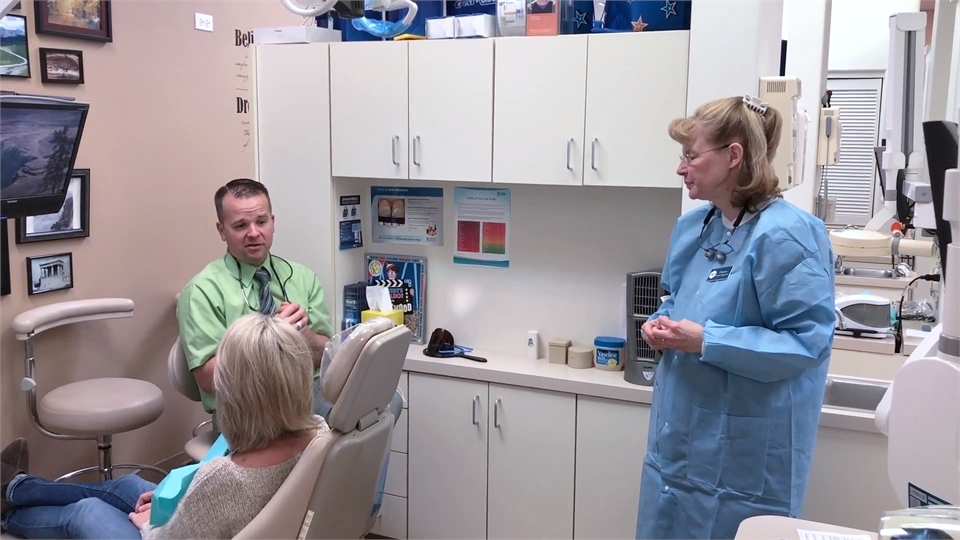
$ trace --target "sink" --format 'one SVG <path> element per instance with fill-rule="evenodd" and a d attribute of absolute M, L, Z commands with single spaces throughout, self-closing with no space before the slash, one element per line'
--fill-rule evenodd
<path fill-rule="evenodd" d="M 895 278 L 895 273 L 893 270 L 883 269 L 857 268 L 847 267 L 842 270 L 843 275 L 860 277 L 875 278 Z"/>
<path fill-rule="evenodd" d="M 867 411 L 871 412 L 875 411 L 890 383 L 865 381 L 835 377 L 828 378 L 828 380 L 822 406 L 837 408 Z"/>

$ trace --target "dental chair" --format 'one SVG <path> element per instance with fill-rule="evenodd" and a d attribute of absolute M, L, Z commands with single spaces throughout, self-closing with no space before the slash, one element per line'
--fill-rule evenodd
<path fill-rule="evenodd" d="M 189 368 L 178 337 L 171 348 L 168 355 L 168 377 L 175 390 L 194 402 L 201 402 L 200 391 L 195 379 Z M 203 421 L 193 429 L 192 437 L 184 446 L 184 451 L 191 460 L 198 462 L 205 456 L 219 435 L 218 430 L 212 429 L 212 419 Z M 211 429 L 207 431 L 199 431 L 206 425 L 211 425 Z"/>
<path fill-rule="evenodd" d="M 54 303 L 22 312 L 13 319 L 12 326 L 16 339 L 24 342 L 25 350 L 24 362 L 25 374 L 20 387 L 26 394 L 27 407 L 33 424 L 43 435 L 60 440 L 97 440 L 99 453 L 99 465 L 73 471 L 57 478 L 58 481 L 93 472 L 99 473 L 100 480 L 112 479 L 114 469 L 148 470 L 164 476 L 169 472 L 153 466 L 138 464 L 113 464 L 111 456 L 112 436 L 147 426 L 157 420 L 165 409 L 162 391 L 155 385 L 146 381 L 128 378 L 102 378 L 82 380 L 61 386 L 46 393 L 38 406 L 37 399 L 37 385 L 33 347 L 36 336 L 49 329 L 82 322 L 132 317 L 135 303 L 127 298 L 98 298 Z"/>
<path fill-rule="evenodd" d="M 376 516 L 371 516 L 381 468 L 389 449 L 394 420 L 388 406 L 397 388 L 411 338 L 410 330 L 404 325 L 396 326 L 385 318 L 362 324 L 354 329 L 349 339 L 343 341 L 324 375 L 321 391 L 334 405 L 327 421 L 332 430 L 313 439 L 284 483 L 258 516 L 237 535 L 237 539 L 331 539 L 362 538 L 373 528 Z"/>

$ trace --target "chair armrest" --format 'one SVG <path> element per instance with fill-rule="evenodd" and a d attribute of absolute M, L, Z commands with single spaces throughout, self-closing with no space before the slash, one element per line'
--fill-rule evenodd
<path fill-rule="evenodd" d="M 134 300 L 123 298 L 97 298 L 93 299 L 61 302 L 46 305 L 28 310 L 17 315 L 12 322 L 12 327 L 17 339 L 22 341 L 51 328 L 76 323 L 96 320 L 131 317 L 134 309 Z"/>

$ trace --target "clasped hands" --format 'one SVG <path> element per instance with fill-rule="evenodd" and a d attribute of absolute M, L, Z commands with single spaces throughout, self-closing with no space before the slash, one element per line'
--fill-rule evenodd
<path fill-rule="evenodd" d="M 150 510 L 153 491 L 149 491 L 140 495 L 134 507 L 134 512 L 129 513 L 128 516 L 130 520 L 138 529 L 142 529 L 150 520 Z"/>
<path fill-rule="evenodd" d="M 309 328 L 309 322 L 307 316 L 306 310 L 300 305 L 284 301 L 281 304 L 276 315 L 279 319 L 292 325 L 299 331 L 303 331 Z"/>
<path fill-rule="evenodd" d="M 642 325 L 641 332 L 646 342 L 655 350 L 672 349 L 679 352 L 701 353 L 703 345 L 703 326 L 688 320 L 674 321 L 665 316 L 661 316 L 656 319 L 648 321 Z"/>

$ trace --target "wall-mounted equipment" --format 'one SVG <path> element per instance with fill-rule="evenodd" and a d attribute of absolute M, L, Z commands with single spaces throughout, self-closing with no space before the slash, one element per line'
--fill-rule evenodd
<path fill-rule="evenodd" d="M 780 184 L 781 191 L 786 191 L 802 184 L 805 157 L 806 135 L 809 118 L 804 109 L 799 103 L 801 95 L 801 83 L 797 77 L 779 77 L 761 77 L 759 97 L 761 107 L 772 107 L 780 113 L 782 120 L 781 135 L 779 145 L 773 161 L 773 165 Z"/>

